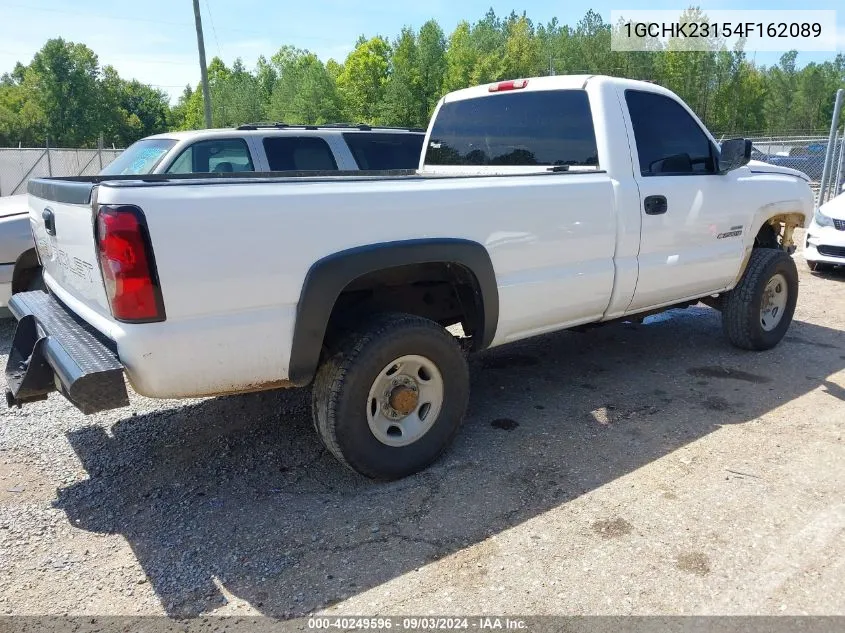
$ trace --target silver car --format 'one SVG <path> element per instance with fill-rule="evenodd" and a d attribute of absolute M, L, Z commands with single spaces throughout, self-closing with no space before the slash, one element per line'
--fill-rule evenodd
<path fill-rule="evenodd" d="M 4 312 L 11 294 L 18 291 L 39 288 L 41 283 L 40 266 L 33 245 L 33 240 L 28 215 L 28 203 L 26 194 L 0 197 L 0 312 Z"/>

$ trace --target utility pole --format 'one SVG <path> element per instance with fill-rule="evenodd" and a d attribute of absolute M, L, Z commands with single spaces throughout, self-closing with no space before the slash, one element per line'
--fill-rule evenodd
<path fill-rule="evenodd" d="M 205 125 L 207 129 L 212 127 L 211 104 L 205 53 L 203 34 L 200 10 L 199 4 L 199 0 L 193 0 L 193 7 L 194 11 L 201 72 L 201 77 L 203 96 Z"/>

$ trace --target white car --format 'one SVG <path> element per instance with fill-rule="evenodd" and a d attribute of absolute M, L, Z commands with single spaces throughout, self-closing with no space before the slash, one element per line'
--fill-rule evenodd
<path fill-rule="evenodd" d="M 272 124 L 247 124 L 240 127 L 165 133 L 142 139 L 132 145 L 101 171 L 101 175 L 122 175 L 208 173 L 224 174 L 242 172 L 299 171 L 346 171 L 408 169 L 417 166 L 424 136 L 422 129 L 339 124 L 319 125 Z M 26 194 L 0 197 L 0 316 L 8 316 L 5 306 L 13 292 L 42 288 L 41 268 L 35 251 L 29 224 Z"/>
<path fill-rule="evenodd" d="M 794 228 L 805 226 L 813 212 L 813 195 L 806 176 L 788 168 L 750 161 L 751 143 L 743 138 L 717 143 L 692 111 L 674 93 L 650 83 L 600 76 L 556 76 L 497 82 L 448 94 L 437 104 L 417 170 L 404 172 L 190 175 L 109 176 L 86 179 L 40 179 L 29 182 L 30 215 L 49 293 L 20 293 L 9 304 L 19 320 L 6 371 L 8 404 L 21 406 L 57 390 L 86 414 L 129 404 L 124 375 L 136 391 L 149 397 L 176 398 L 312 385 L 312 411 L 316 428 L 328 449 L 347 466 L 371 478 L 392 479 L 418 471 L 435 460 L 454 438 L 469 400 L 467 353 L 587 323 L 640 318 L 657 311 L 704 302 L 720 310 L 726 338 L 742 349 L 763 350 L 777 345 L 789 327 L 797 301 L 798 275 L 790 252 Z M 460 339 L 447 328 L 460 323 Z"/>
<path fill-rule="evenodd" d="M 804 256 L 811 270 L 820 271 L 831 268 L 838 265 L 845 266 L 845 194 L 840 194 L 816 210 L 806 234 Z"/>

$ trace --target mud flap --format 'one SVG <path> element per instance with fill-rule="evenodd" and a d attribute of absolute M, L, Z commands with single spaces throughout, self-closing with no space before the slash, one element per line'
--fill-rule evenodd
<path fill-rule="evenodd" d="M 47 339 L 39 333 L 36 318 L 32 315 L 26 315 L 18 323 L 7 362 L 6 375 L 8 389 L 6 393 L 7 403 L 10 406 L 46 399 L 49 392 L 55 390 L 54 374 L 44 356 L 43 350 Z"/>
<path fill-rule="evenodd" d="M 127 406 L 129 402 L 123 373 L 124 369 L 117 356 L 88 325 L 77 321 L 66 308 L 48 293 L 36 291 L 13 295 L 8 307 L 19 321 L 6 367 L 7 390 L 6 397 L 8 406 L 20 406 L 27 403 L 45 399 L 50 392 L 57 390 L 79 409 L 86 414 Z"/>

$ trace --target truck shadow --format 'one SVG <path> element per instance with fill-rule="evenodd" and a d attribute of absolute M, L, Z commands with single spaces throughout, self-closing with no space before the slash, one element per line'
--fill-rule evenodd
<path fill-rule="evenodd" d="M 322 449 L 310 424 L 306 392 L 276 392 L 206 400 L 197 404 L 124 419 L 110 430 L 91 425 L 68 436 L 91 479 L 59 490 L 57 504 L 80 529 L 124 535 L 169 615 L 193 616 L 222 606 L 230 595 L 246 601 L 264 614 L 280 617 L 307 613 L 400 576 L 527 520 L 631 472 L 726 425 L 749 421 L 816 388 L 825 387 L 833 405 L 844 391 L 826 378 L 845 368 L 841 331 L 795 321 L 786 340 L 776 350 L 755 354 L 732 349 L 722 338 L 717 313 L 696 307 L 658 316 L 641 325 L 621 324 L 581 334 L 561 333 L 493 350 L 473 360 L 473 392 L 467 421 L 453 448 L 430 470 L 398 482 L 377 485 L 346 471 Z"/>
<path fill-rule="evenodd" d="M 842 282 L 845 281 L 845 266 L 838 266 L 831 269 L 828 269 L 811 273 L 813 275 L 822 279 L 833 281 L 838 281 Z"/>

